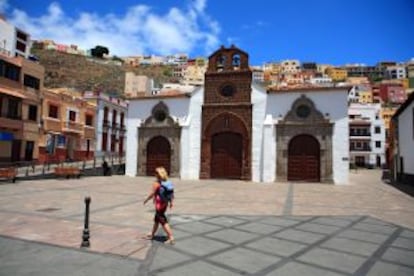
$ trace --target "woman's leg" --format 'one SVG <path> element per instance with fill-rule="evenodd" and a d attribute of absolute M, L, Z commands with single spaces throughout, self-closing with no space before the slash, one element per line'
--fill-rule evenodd
<path fill-rule="evenodd" d="M 151 234 L 151 237 L 154 237 L 157 231 L 159 226 L 159 222 L 157 221 L 155 221 L 153 227 Z"/>
<path fill-rule="evenodd" d="M 167 235 L 168 239 L 167 240 L 173 241 L 174 239 L 172 232 L 172 230 L 169 224 L 167 223 L 169 222 L 167 222 L 162 225 L 162 226 Z"/>

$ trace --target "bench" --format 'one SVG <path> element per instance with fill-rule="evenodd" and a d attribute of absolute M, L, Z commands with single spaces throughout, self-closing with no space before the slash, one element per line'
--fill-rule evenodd
<path fill-rule="evenodd" d="M 15 183 L 17 176 L 17 169 L 13 167 L 8 167 L 10 168 L 0 168 L 0 178 L 2 178 L 10 180 L 14 183 Z"/>
<path fill-rule="evenodd" d="M 55 167 L 54 170 L 55 175 L 58 177 L 64 177 L 68 178 L 71 177 L 75 177 L 80 178 L 81 172 L 80 174 L 80 169 L 75 167 Z"/>

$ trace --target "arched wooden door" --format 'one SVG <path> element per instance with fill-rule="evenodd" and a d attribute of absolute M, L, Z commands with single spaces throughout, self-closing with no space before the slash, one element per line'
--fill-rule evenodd
<path fill-rule="evenodd" d="M 241 135 L 237 133 L 229 132 L 224 132 L 213 135 L 211 143 L 211 178 L 217 178 L 240 179 L 242 174 L 242 162 L 243 140 Z"/>
<path fill-rule="evenodd" d="M 293 181 L 320 182 L 320 146 L 318 141 L 313 137 L 309 135 L 299 135 L 291 139 L 288 150 L 288 180 Z"/>
<path fill-rule="evenodd" d="M 169 141 L 164 137 L 158 136 L 153 138 L 148 142 L 147 149 L 147 157 L 146 174 L 149 176 L 153 176 L 156 168 L 160 166 L 164 167 L 169 174 L 170 170 L 171 154 L 171 149 Z"/>

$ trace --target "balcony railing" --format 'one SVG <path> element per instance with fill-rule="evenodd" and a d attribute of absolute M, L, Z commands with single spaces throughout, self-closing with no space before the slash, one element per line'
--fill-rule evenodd
<path fill-rule="evenodd" d="M 103 122 L 103 126 L 105 127 L 109 127 L 109 125 L 110 125 L 108 120 L 104 119 Z"/>
<path fill-rule="evenodd" d="M 4 112 L 0 114 L 0 117 L 6 118 L 14 120 L 21 120 L 22 118 L 22 116 L 17 114 L 7 113 L 9 112 Z"/>
<path fill-rule="evenodd" d="M 95 127 L 86 125 L 84 128 L 84 137 L 87 138 L 95 138 Z"/>
<path fill-rule="evenodd" d="M 10 129 L 19 130 L 23 128 L 24 124 L 22 120 L 11 119 L 6 117 L 0 117 L 0 125 L 1 127 Z"/>
<path fill-rule="evenodd" d="M 63 127 L 64 131 L 74 132 L 78 132 L 79 133 L 83 131 L 83 125 L 80 123 L 72 121 L 65 121 Z"/>
<path fill-rule="evenodd" d="M 357 137 L 366 136 L 371 136 L 371 133 L 369 132 L 362 132 L 364 133 L 353 131 L 351 129 L 350 134 L 350 136 L 359 136 Z"/>
<path fill-rule="evenodd" d="M 61 132 L 62 130 L 62 125 L 60 120 L 55 118 L 45 117 L 43 117 L 44 130 L 49 131 Z"/>
<path fill-rule="evenodd" d="M 351 145 L 350 150 L 350 151 L 361 152 L 369 152 L 371 151 L 371 147 L 370 146 L 360 147 L 352 147 Z"/>

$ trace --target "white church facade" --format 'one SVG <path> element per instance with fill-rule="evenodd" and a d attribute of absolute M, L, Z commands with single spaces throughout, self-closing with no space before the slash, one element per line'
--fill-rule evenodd
<path fill-rule="evenodd" d="M 349 159 L 349 133 L 347 103 L 348 87 L 314 87 L 280 90 L 268 90 L 252 82 L 252 73 L 248 65 L 248 54 L 233 46 L 229 48 L 221 47 L 209 57 L 209 64 L 205 77 L 205 84 L 191 93 L 158 95 L 130 98 L 127 119 L 126 176 L 153 175 L 155 167 L 164 165 L 172 176 L 184 179 L 238 179 L 258 182 L 293 181 L 344 184 L 348 183 Z"/>

